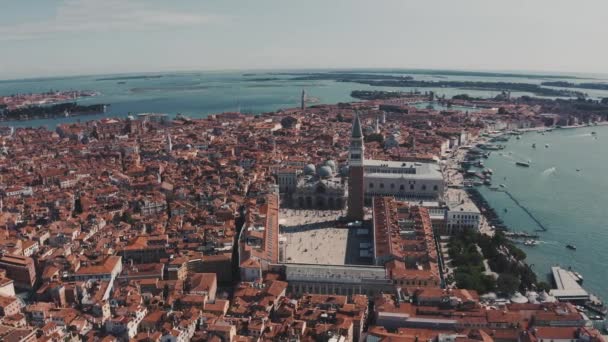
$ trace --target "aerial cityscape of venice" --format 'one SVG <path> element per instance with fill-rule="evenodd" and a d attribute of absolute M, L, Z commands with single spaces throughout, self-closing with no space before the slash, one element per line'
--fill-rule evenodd
<path fill-rule="evenodd" d="M 604 144 L 608 138 L 608 49 L 577 37 L 604 36 L 607 3 L 589 0 L 584 18 L 575 4 L 561 0 L 500 4 L 481 0 L 412 2 L 395 0 L 288 3 L 283 1 L 231 2 L 112 0 L 50 0 L 45 3 L 8 1 L 0 15 L 0 246 L 0 341 L 182 342 L 191 341 L 237 342 L 290 341 L 358 342 L 608 342 L 608 260 L 605 204 L 608 200 L 608 161 Z"/>

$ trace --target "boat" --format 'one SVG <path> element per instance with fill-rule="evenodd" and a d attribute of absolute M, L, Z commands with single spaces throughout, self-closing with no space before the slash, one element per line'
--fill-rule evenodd
<path fill-rule="evenodd" d="M 572 244 L 568 244 L 567 243 L 566 248 L 573 250 L 576 250 L 576 246 Z"/>
<path fill-rule="evenodd" d="M 598 133 L 594 131 L 591 132 L 592 135 L 596 135 Z"/>
<path fill-rule="evenodd" d="M 518 166 L 526 167 L 530 167 L 530 163 L 528 162 L 523 162 L 519 161 L 515 163 Z"/>
<path fill-rule="evenodd" d="M 503 188 L 506 188 L 506 186 L 507 185 L 503 184 L 498 185 Z"/>
<path fill-rule="evenodd" d="M 504 211 L 505 213 L 509 211 L 508 210 L 507 208 L 504 208 Z"/>
<path fill-rule="evenodd" d="M 525 246 L 534 246 L 538 245 L 538 241 L 537 240 L 529 239 L 531 240 L 526 240 L 524 243 Z"/>
<path fill-rule="evenodd" d="M 516 136 L 516 139 L 519 140 L 520 140 L 520 136 Z"/>
<path fill-rule="evenodd" d="M 536 148 L 536 144 L 534 142 L 532 145 L 532 148 Z"/>
<path fill-rule="evenodd" d="M 572 271 L 573 275 L 577 278 L 577 282 L 582 283 L 584 279 L 582 275 L 578 272 L 574 271 Z"/>
<path fill-rule="evenodd" d="M 549 144 L 545 144 L 545 148 L 548 148 L 549 146 Z"/>
<path fill-rule="evenodd" d="M 483 182 L 483 184 L 487 186 L 491 186 L 491 180 L 489 179 L 485 179 Z"/>

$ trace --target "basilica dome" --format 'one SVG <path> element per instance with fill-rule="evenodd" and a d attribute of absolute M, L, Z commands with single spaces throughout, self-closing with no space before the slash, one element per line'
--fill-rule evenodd
<path fill-rule="evenodd" d="M 321 167 L 320 167 L 318 171 L 318 176 L 322 178 L 328 178 L 332 176 L 333 175 L 333 171 L 331 167 L 326 165 Z"/>
<path fill-rule="evenodd" d="M 305 175 L 314 175 L 316 173 L 316 169 L 315 165 L 311 164 L 305 165 L 303 171 Z"/>

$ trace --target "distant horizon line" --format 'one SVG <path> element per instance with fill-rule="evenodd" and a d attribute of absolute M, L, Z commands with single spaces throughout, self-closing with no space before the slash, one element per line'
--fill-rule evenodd
<path fill-rule="evenodd" d="M 254 68 L 250 69 L 244 68 L 195 69 L 146 71 L 118 72 L 98 72 L 78 74 L 71 74 L 48 76 L 30 76 L 22 77 L 0 78 L 0 83 L 6 83 L 16 81 L 27 81 L 57 79 L 81 78 L 83 77 L 106 76 L 133 75 L 138 74 L 149 75 L 156 74 L 156 75 L 173 73 L 178 74 L 183 74 L 199 72 L 216 73 L 239 72 L 254 72 L 307 71 L 353 71 L 357 70 L 366 71 L 409 71 L 422 72 L 426 71 L 433 72 L 471 72 L 483 74 L 524 75 L 529 74 L 533 76 L 591 76 L 596 75 L 608 76 L 608 72 L 587 72 L 565 71 L 514 70 L 482 69 L 450 68 L 403 67 L 329 67 L 325 68 L 307 67 L 287 67 L 283 68 Z M 589 79 L 595 77 L 584 77 Z"/>

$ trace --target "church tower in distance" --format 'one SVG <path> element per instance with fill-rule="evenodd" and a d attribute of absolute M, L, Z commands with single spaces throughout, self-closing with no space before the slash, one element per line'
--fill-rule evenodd
<path fill-rule="evenodd" d="M 364 169 L 363 165 L 364 157 L 364 145 L 362 129 L 358 113 L 356 113 L 353 121 L 350 145 L 349 150 L 349 168 L 348 191 L 348 199 L 347 218 L 350 220 L 357 220 L 362 221 L 364 217 L 364 192 L 363 188 L 364 174 Z"/>

